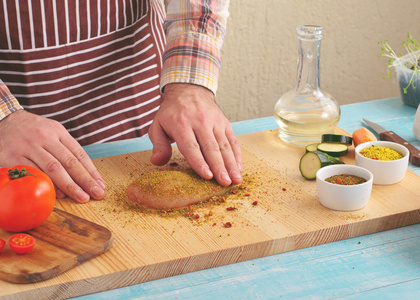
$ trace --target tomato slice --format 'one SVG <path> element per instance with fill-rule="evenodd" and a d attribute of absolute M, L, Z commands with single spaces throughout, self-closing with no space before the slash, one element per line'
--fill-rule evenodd
<path fill-rule="evenodd" d="M 16 253 L 19 254 L 23 254 L 27 253 L 32 250 L 35 244 L 35 239 L 31 236 L 27 234 L 21 233 L 13 235 L 9 238 L 9 245 L 12 250 Z"/>
<path fill-rule="evenodd" d="M 3 239 L 0 239 L 0 251 L 3 249 L 6 243 Z"/>

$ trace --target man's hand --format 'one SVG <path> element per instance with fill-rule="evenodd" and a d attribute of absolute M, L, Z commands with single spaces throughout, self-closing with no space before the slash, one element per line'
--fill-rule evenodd
<path fill-rule="evenodd" d="M 98 200 L 105 196 L 105 184 L 99 173 L 86 153 L 80 145 L 67 131 L 60 123 L 22 110 L 13 113 L 0 122 L 0 166 L 5 167 L 11 167 L 19 164 L 37 167 L 49 176 L 55 185 L 58 198 L 63 198 L 67 195 L 76 201 L 82 203 L 88 202 L 91 197 Z"/>
<path fill-rule="evenodd" d="M 163 101 L 149 130 L 149 135 L 153 145 L 153 153 L 150 161 L 156 165 L 164 165 L 169 161 L 172 155 L 171 143 L 176 142 L 179 150 L 189 164 L 202 178 L 207 179 L 215 178 L 219 184 L 226 186 L 232 183 L 239 184 L 242 180 L 241 174 L 242 168 L 242 159 L 240 146 L 229 122 L 215 102 L 213 92 L 203 87 L 189 84 L 175 83 L 166 86 Z"/>

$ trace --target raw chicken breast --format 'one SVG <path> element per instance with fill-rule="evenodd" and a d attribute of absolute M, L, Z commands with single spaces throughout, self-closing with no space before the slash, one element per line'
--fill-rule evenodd
<path fill-rule="evenodd" d="M 159 171 L 147 173 L 143 175 L 132 183 L 127 188 L 127 194 L 129 198 L 134 204 L 156 209 L 167 209 L 183 207 L 210 199 L 211 197 L 223 195 L 232 190 L 233 185 L 226 187 L 220 185 L 214 180 L 205 180 L 200 177 L 192 170 L 182 171 Z"/>

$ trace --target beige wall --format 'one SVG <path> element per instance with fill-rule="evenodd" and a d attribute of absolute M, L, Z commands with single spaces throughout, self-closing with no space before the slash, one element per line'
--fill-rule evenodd
<path fill-rule="evenodd" d="M 222 69 L 219 81 L 219 88 L 216 100 L 231 122 L 262 117 L 272 116 L 274 106 L 280 95 L 293 88 L 296 74 L 297 47 L 296 26 L 302 24 L 312 24 L 324 26 L 324 37 L 321 44 L 320 71 L 321 88 L 334 96 L 339 104 L 344 104 L 399 96 L 397 81 L 382 79 L 386 72 L 386 58 L 379 59 L 380 48 L 378 41 L 387 39 L 401 52 L 400 45 L 409 31 L 420 40 L 420 0 L 414 0 L 238 0 L 231 0 L 227 32 L 222 52 Z"/>

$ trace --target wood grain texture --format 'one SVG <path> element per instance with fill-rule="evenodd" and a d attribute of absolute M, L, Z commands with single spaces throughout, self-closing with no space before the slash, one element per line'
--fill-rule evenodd
<path fill-rule="evenodd" d="M 115 239 L 113 247 L 102 255 L 50 280 L 35 284 L 15 285 L 0 281 L 0 296 L 14 296 L 58 299 L 101 291 L 193 271 L 232 263 L 336 241 L 420 222 L 420 205 L 418 181 L 418 175 L 409 170 L 402 182 L 391 186 L 374 186 L 368 205 L 361 210 L 352 212 L 331 211 L 318 203 L 315 182 L 301 178 L 298 168 L 299 159 L 305 150 L 282 143 L 277 137 L 277 129 L 239 136 L 243 149 L 246 187 L 237 194 L 232 194 L 220 205 L 197 207 L 194 212 L 201 217 L 194 220 L 183 216 L 175 217 L 131 208 L 127 203 L 124 188 L 141 173 L 160 169 L 149 164 L 150 151 L 139 152 L 98 159 L 94 161 L 105 179 L 108 187 L 108 194 L 105 201 L 94 201 L 80 206 L 67 199 L 57 201 L 57 206 L 61 209 L 112 229 Z M 174 148 L 175 154 L 172 161 L 178 164 L 177 168 L 187 168 L 186 162 Z M 349 164 L 354 164 L 354 150 L 351 146 L 349 153 L 343 160 Z M 229 229 L 222 225 L 229 221 L 233 226 Z M 225 209 L 233 206 L 238 208 L 232 212 Z M 164 169 L 174 168 L 167 165 Z"/>
<path fill-rule="evenodd" d="M 36 228 L 26 232 L 35 238 L 36 244 L 33 250 L 27 254 L 23 255 L 17 255 L 7 246 L 0 254 L 0 279 L 6 281 L 13 283 L 33 283 L 43 281 L 49 279 L 58 275 L 107 251 L 112 246 L 113 238 L 112 233 L 104 227 L 58 209 L 54 209 L 50 216 L 43 224 Z M 0 237 L 7 241 L 13 233 L 0 230 Z"/>

